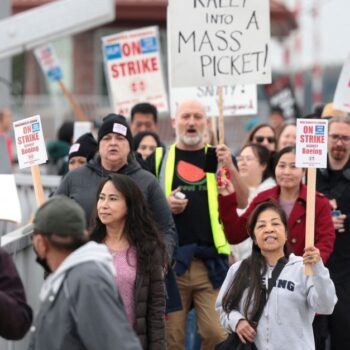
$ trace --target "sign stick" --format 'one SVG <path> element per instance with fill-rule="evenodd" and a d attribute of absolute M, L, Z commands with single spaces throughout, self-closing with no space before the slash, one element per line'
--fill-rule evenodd
<path fill-rule="evenodd" d="M 316 185 L 316 168 L 308 168 L 307 173 L 307 193 L 306 216 L 306 227 L 305 244 L 305 248 L 314 245 L 314 239 L 315 217 L 315 201 L 316 189 L 315 191 Z M 305 265 L 304 272 L 306 276 L 311 276 L 313 273 L 311 265 Z"/>
<path fill-rule="evenodd" d="M 316 191 L 316 168 L 327 168 L 327 153 L 328 131 L 328 121 L 325 119 L 308 119 L 298 118 L 297 121 L 296 144 L 296 167 L 308 169 L 307 176 L 307 188 L 306 211 L 305 236 L 305 248 L 314 246 L 315 229 L 318 232 L 315 226 L 315 213 Z M 312 264 L 308 263 L 305 263 L 304 273 L 307 277 L 313 274 Z"/>
<path fill-rule="evenodd" d="M 217 143 L 217 118 L 214 114 L 211 118 L 211 126 L 213 134 L 214 141 L 213 139 L 213 142 L 215 146 Z"/>
<path fill-rule="evenodd" d="M 42 205 L 43 204 L 45 200 L 45 196 L 41 180 L 40 169 L 39 165 L 33 165 L 35 166 L 31 166 L 31 170 L 34 188 L 37 205 L 38 207 Z"/>
<path fill-rule="evenodd" d="M 219 144 L 223 144 L 224 142 L 224 123 L 223 104 L 223 89 L 221 85 L 219 88 L 218 86 L 218 93 L 219 97 L 218 101 L 219 113 Z"/>
<path fill-rule="evenodd" d="M 66 87 L 62 80 L 57 80 L 57 82 L 60 87 L 62 91 L 62 92 L 67 99 L 72 108 L 75 115 L 78 119 L 80 121 L 87 121 L 89 120 L 81 108 L 76 102 L 72 94 Z"/>

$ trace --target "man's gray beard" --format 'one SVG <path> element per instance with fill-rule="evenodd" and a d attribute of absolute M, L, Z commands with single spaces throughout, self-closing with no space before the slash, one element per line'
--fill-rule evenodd
<path fill-rule="evenodd" d="M 180 141 L 184 144 L 188 146 L 194 146 L 199 144 L 203 141 L 203 137 L 204 136 L 200 135 L 193 137 L 189 137 L 185 135 L 179 135 L 178 137 Z"/>

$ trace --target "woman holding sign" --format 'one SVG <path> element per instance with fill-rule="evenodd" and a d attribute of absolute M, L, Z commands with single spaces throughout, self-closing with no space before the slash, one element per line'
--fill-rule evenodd
<path fill-rule="evenodd" d="M 248 219 L 253 210 L 260 204 L 267 201 L 272 200 L 280 205 L 284 210 L 288 219 L 288 249 L 296 255 L 302 256 L 304 252 L 305 242 L 306 206 L 306 196 L 307 190 L 302 181 L 305 174 L 305 169 L 295 167 L 295 147 L 287 147 L 278 152 L 276 157 L 275 176 L 277 186 L 262 192 L 257 195 L 250 204 L 245 212 L 239 217 L 236 211 L 237 207 L 236 196 L 231 182 L 221 178 L 221 186 L 219 186 L 219 212 L 227 239 L 232 244 L 237 244 L 243 241 L 249 236 L 246 229 Z M 319 249 L 322 260 L 325 264 L 333 250 L 333 246 L 335 238 L 335 233 L 331 215 L 331 208 L 328 200 L 321 193 L 316 193 L 315 210 L 315 247 Z"/>
<path fill-rule="evenodd" d="M 288 232 L 287 216 L 280 206 L 269 201 L 258 205 L 251 214 L 249 218 L 247 229 L 253 241 L 253 248 L 250 256 L 242 261 L 235 264 L 231 267 L 222 286 L 216 302 L 216 309 L 219 313 L 222 325 L 231 333 L 235 332 L 242 343 L 253 342 L 257 349 L 280 349 L 293 350 L 297 349 L 310 350 L 315 349 L 312 326 L 315 313 L 331 314 L 337 300 L 333 283 L 320 257 L 319 249 L 312 247 L 307 248 L 301 258 L 287 252 L 287 240 Z M 311 265 L 314 275 L 309 277 L 304 276 L 304 264 Z"/>

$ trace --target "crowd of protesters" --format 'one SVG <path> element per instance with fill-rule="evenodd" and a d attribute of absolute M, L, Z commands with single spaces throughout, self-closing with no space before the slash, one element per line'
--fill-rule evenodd
<path fill-rule="evenodd" d="M 178 106 L 172 121 L 176 139 L 172 145 L 164 145 L 157 132 L 158 110 L 149 103 L 140 103 L 131 110 L 130 125 L 124 116 L 111 114 L 104 117 L 95 141 L 93 134 L 84 134 L 72 145 L 70 135 L 64 146 L 68 169 L 54 195 L 37 210 L 33 223 L 33 245 L 39 263 L 46 268 L 46 277 L 40 295 L 40 309 L 33 322 L 31 308 L 27 303 L 21 281 L 10 258 L 1 251 L 0 336 L 9 339 L 21 339 L 31 326 L 30 349 L 96 349 L 201 350 L 226 349 L 230 341 L 254 344 L 257 349 L 300 349 L 333 350 L 350 348 L 350 237 L 350 116 L 323 112 L 322 117 L 329 119 L 327 169 L 317 169 L 315 212 L 315 244 L 305 248 L 307 188 L 305 170 L 295 166 L 296 124 L 284 122 L 281 110 L 274 110 L 268 123 L 259 124 L 248 133 L 236 158 L 225 144 L 208 144 L 208 136 L 212 134 L 204 106 L 196 100 L 186 100 Z M 310 276 L 304 276 L 304 266 L 309 266 L 314 273 Z M 51 154 L 56 149 L 50 144 Z"/>

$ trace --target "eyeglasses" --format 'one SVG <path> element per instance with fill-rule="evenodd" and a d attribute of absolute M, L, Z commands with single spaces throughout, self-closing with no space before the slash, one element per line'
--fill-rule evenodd
<path fill-rule="evenodd" d="M 256 136 L 255 138 L 254 136 L 254 140 L 258 143 L 262 143 L 266 138 L 269 143 L 275 143 L 276 140 L 275 137 L 271 136 L 266 137 L 264 136 Z"/>
<path fill-rule="evenodd" d="M 248 162 L 256 160 L 258 160 L 254 157 L 250 156 L 237 156 L 236 159 L 237 163 L 239 162 L 246 161 L 244 162 Z"/>
<path fill-rule="evenodd" d="M 350 141 L 350 136 L 341 135 L 335 134 L 330 134 L 328 135 L 331 140 L 331 141 L 335 142 L 340 141 L 344 143 L 349 143 Z"/>

